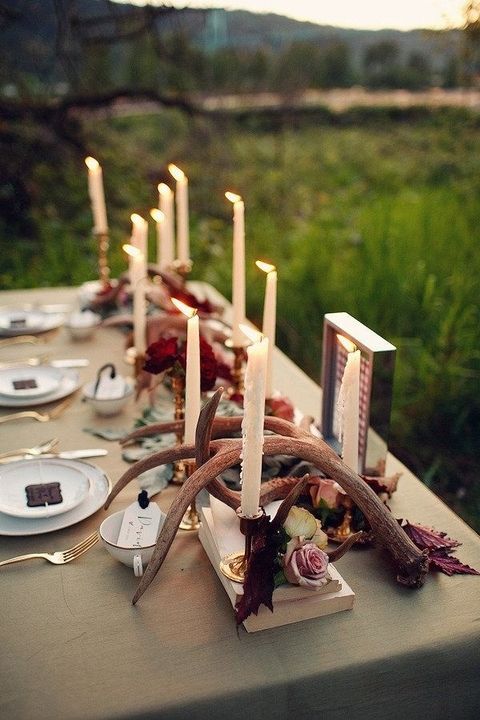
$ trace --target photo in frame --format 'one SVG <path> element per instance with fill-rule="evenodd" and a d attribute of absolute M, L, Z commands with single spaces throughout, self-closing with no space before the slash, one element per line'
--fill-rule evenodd
<path fill-rule="evenodd" d="M 364 325 L 346 312 L 327 313 L 324 318 L 323 351 L 321 380 L 322 396 L 321 430 L 324 440 L 339 454 L 342 447 L 339 438 L 338 397 L 348 354 L 337 336 L 342 336 L 353 343 L 361 352 L 360 375 L 359 430 L 359 473 L 371 475 L 384 475 L 387 456 L 396 347 Z"/>

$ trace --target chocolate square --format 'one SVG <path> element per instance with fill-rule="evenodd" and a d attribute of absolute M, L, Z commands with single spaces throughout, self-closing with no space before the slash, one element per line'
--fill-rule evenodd
<path fill-rule="evenodd" d="M 14 380 L 12 383 L 15 390 L 34 389 L 38 387 L 36 380 L 34 378 L 28 379 Z"/>
<path fill-rule="evenodd" d="M 13 328 L 19 328 L 26 327 L 27 322 L 25 318 L 20 318 L 14 319 L 16 318 L 11 318 L 10 321 L 10 327 Z"/>
<path fill-rule="evenodd" d="M 63 502 L 60 487 L 60 483 L 56 482 L 40 484 L 33 484 L 25 487 L 27 498 L 27 507 L 36 507 L 48 505 L 54 505 Z"/>

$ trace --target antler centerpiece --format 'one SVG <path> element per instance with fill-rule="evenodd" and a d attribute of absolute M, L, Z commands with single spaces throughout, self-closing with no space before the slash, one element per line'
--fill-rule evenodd
<path fill-rule="evenodd" d="M 150 455 L 131 466 L 116 483 L 105 503 L 105 510 L 126 485 L 143 472 L 167 463 L 195 457 L 197 468 L 179 490 L 169 510 L 150 562 L 133 598 L 134 605 L 150 585 L 163 563 L 176 534 L 183 515 L 200 490 L 205 487 L 210 494 L 236 510 L 240 507 L 240 493 L 227 488 L 218 479 L 219 474 L 239 463 L 242 449 L 242 441 L 224 436 L 240 429 L 242 418 L 216 418 L 215 414 L 223 391 L 221 387 L 202 409 L 197 426 L 195 444 L 181 445 Z M 272 417 L 265 417 L 265 429 L 273 434 L 265 437 L 264 455 L 286 454 L 306 460 L 337 482 L 365 514 L 377 542 L 388 551 L 396 567 L 398 582 L 413 588 L 422 587 L 428 570 L 428 556 L 415 546 L 377 496 L 359 476 L 346 466 L 325 442 L 287 421 Z M 285 478 L 268 481 L 261 486 L 260 506 L 294 491 L 298 497 L 307 479 Z M 123 441 L 135 440 L 147 431 L 151 434 L 161 431 L 175 432 L 179 423 L 171 422 L 135 431 Z M 328 553 L 330 560 L 337 560 L 359 537 L 354 534 L 343 545 Z"/>

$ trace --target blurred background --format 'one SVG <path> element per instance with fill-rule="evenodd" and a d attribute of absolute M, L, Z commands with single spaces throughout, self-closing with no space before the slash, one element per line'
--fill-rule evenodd
<path fill-rule="evenodd" d="M 91 154 L 102 163 L 111 235 L 110 251 L 113 277 L 126 269 L 120 246 L 129 237 L 131 212 L 147 213 L 158 202 L 157 183 L 167 180 L 167 163 L 176 162 L 189 176 L 193 277 L 209 281 L 229 298 L 231 281 L 231 207 L 224 197 L 225 189 L 241 193 L 246 204 L 248 316 L 260 323 L 264 284 L 253 264 L 257 257 L 276 264 L 279 272 L 278 345 L 318 383 L 320 374 L 323 313 L 347 311 L 398 346 L 390 449 L 474 528 L 480 530 L 480 228 L 480 2 L 420 0 L 378 7 L 378 2 L 299 3 L 238 1 L 231 11 L 219 2 L 172 5 L 83 0 L 0 0 L 1 67 L 0 71 L 0 288 L 75 285 L 96 277 L 96 256 L 84 158 Z"/>

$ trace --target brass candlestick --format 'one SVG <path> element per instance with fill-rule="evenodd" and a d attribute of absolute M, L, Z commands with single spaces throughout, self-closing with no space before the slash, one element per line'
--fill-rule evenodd
<path fill-rule="evenodd" d="M 127 349 L 125 353 L 124 358 L 125 363 L 133 367 L 133 378 L 137 379 L 145 364 L 146 356 L 144 353 L 139 353 L 136 348 L 133 346 Z"/>
<path fill-rule="evenodd" d="M 254 517 L 247 517 L 242 514 L 241 507 L 236 511 L 240 521 L 240 529 L 245 538 L 245 550 L 229 554 L 223 558 L 220 563 L 220 570 L 227 578 L 235 582 L 242 583 L 244 582 L 249 559 L 251 554 L 253 538 L 260 520 L 264 514 L 262 507 Z"/>
<path fill-rule="evenodd" d="M 185 261 L 175 260 L 171 266 L 171 270 L 177 274 L 182 280 L 183 284 L 185 284 L 186 280 L 192 269 L 192 260 Z"/>
<path fill-rule="evenodd" d="M 195 497 L 188 509 L 185 513 L 180 523 L 179 528 L 183 530 L 190 531 L 198 530 L 200 526 L 200 519 L 196 507 Z M 184 472 L 186 480 L 196 470 L 196 464 L 194 460 L 186 460 L 184 463 Z"/>
<path fill-rule="evenodd" d="M 109 284 L 110 270 L 108 262 L 109 236 L 107 232 L 93 232 L 97 240 L 98 248 L 98 262 L 99 278 L 102 284 L 105 286 Z"/>
<path fill-rule="evenodd" d="M 174 375 L 172 378 L 172 389 L 174 397 L 174 420 L 177 421 L 184 420 L 185 383 L 185 377 L 183 376 Z M 186 478 L 185 471 L 185 463 L 182 461 L 178 461 L 174 463 L 174 472 L 172 482 L 179 485 L 183 484 Z M 176 432 L 177 444 L 181 445 L 183 443 L 184 435 L 184 431 L 183 428 Z"/>

